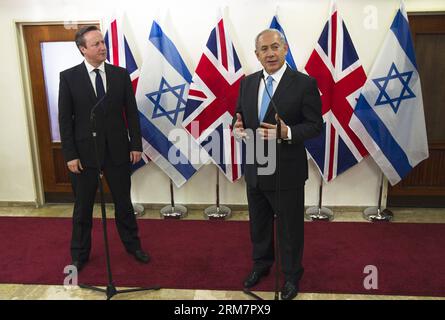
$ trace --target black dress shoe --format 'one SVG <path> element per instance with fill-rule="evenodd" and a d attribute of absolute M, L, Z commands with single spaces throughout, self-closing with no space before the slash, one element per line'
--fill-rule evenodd
<path fill-rule="evenodd" d="M 289 281 L 286 281 L 281 291 L 281 299 L 284 300 L 291 300 L 297 296 L 299 291 L 299 286 Z"/>
<path fill-rule="evenodd" d="M 261 278 L 267 276 L 269 273 L 269 269 L 264 269 L 266 270 L 260 271 L 253 270 L 248 276 L 245 280 L 243 284 L 245 288 L 250 288 L 256 285 L 260 282 Z"/>
<path fill-rule="evenodd" d="M 143 263 L 148 263 L 150 260 L 150 258 L 148 254 L 143 251 L 144 250 L 139 249 L 132 253 L 136 260 Z"/>

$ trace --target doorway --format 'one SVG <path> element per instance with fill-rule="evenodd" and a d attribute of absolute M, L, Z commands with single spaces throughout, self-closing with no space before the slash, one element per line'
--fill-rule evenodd
<path fill-rule="evenodd" d="M 58 203 L 74 201 L 68 169 L 62 154 L 58 124 L 58 101 L 59 73 L 64 70 L 80 63 L 83 59 L 74 42 L 75 34 L 80 27 L 92 24 L 78 24 L 76 28 L 62 24 L 54 24 L 22 25 L 22 31 L 30 79 L 30 87 L 32 98 L 32 110 L 35 121 L 35 130 L 38 158 L 43 186 L 44 202 L 53 202 Z M 109 188 L 105 185 L 106 199 L 110 201 Z M 99 27 L 98 22 L 93 24 Z"/>

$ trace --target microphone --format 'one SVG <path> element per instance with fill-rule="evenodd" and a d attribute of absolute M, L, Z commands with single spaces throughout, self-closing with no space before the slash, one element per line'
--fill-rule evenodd
<path fill-rule="evenodd" d="M 281 118 L 279 114 L 278 109 L 275 103 L 273 98 L 267 88 L 267 85 L 265 79 L 263 71 L 261 74 L 261 79 L 262 79 L 264 84 L 264 88 L 266 92 L 269 97 L 272 104 L 274 110 L 277 116 L 277 139 L 278 143 L 281 143 Z"/>
<path fill-rule="evenodd" d="M 109 90 L 109 85 L 107 82 L 107 89 L 105 93 L 94 105 L 91 110 L 90 115 L 90 121 L 92 121 L 93 120 L 95 116 L 95 112 L 99 105 L 101 105 L 103 101 L 104 101 L 108 94 Z"/>

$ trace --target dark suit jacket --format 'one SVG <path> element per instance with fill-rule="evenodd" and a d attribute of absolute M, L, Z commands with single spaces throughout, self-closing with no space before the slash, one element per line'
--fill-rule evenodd
<path fill-rule="evenodd" d="M 105 70 L 107 82 L 107 95 L 101 105 L 96 109 L 97 137 L 99 160 L 103 163 L 105 151 L 105 144 L 107 143 L 112 162 L 117 165 L 129 162 L 129 151 L 142 151 L 142 144 L 138 111 L 129 75 L 126 69 L 107 64 L 105 64 Z M 78 158 L 84 167 L 96 167 L 94 144 L 91 132 L 90 112 L 97 100 L 91 81 L 84 62 L 60 73 L 59 100 L 59 122 L 63 154 L 67 162 L 74 159 Z M 125 122 L 124 113 L 128 124 L 128 130 Z"/>
<path fill-rule="evenodd" d="M 277 107 L 279 115 L 291 130 L 292 139 L 283 143 L 281 149 L 280 183 L 281 189 L 288 189 L 303 185 L 308 176 L 307 158 L 304 141 L 317 136 L 320 132 L 322 127 L 321 100 L 315 79 L 287 67 L 279 84 L 272 97 Z M 258 113 L 258 92 L 263 70 L 243 78 L 240 87 L 237 108 L 236 112 L 241 114 L 245 128 L 256 130 L 259 126 Z M 245 179 L 248 186 L 261 188 L 263 190 L 276 190 L 276 174 L 268 175 L 257 175 L 258 165 L 256 161 L 252 164 L 245 164 Z M 276 125 L 275 112 L 271 102 L 263 121 Z M 235 114 L 234 123 L 236 118 Z"/>

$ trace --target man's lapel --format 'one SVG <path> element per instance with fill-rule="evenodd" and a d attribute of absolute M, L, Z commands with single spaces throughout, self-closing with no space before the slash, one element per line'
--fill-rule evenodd
<path fill-rule="evenodd" d="M 107 88 L 106 89 L 107 95 L 107 99 L 110 99 L 111 96 L 113 91 L 112 87 L 115 82 L 115 81 L 110 80 L 113 78 L 113 73 L 114 71 L 110 64 L 109 64 L 105 62 L 105 64 L 106 84 Z"/>
<path fill-rule="evenodd" d="M 263 71 L 260 71 L 259 73 L 258 71 L 254 78 L 254 87 L 253 85 L 254 90 L 252 90 L 251 95 L 252 93 L 251 99 L 248 99 L 253 102 L 253 108 L 252 112 L 254 117 L 259 125 L 259 122 L 258 117 L 259 119 L 258 110 L 258 92 L 260 84 L 262 78 L 261 77 Z"/>
<path fill-rule="evenodd" d="M 81 83 L 83 86 L 87 95 L 90 97 L 92 103 L 94 104 L 97 100 L 96 96 L 88 71 L 84 62 L 83 62 L 79 65 L 81 78 Z"/>

